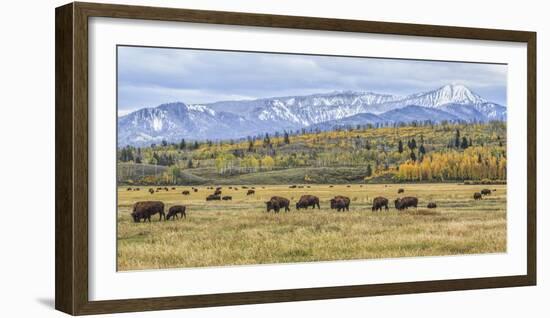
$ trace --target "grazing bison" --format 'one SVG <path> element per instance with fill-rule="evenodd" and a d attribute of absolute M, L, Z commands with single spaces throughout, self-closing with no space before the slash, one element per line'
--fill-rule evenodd
<path fill-rule="evenodd" d="M 151 188 L 148 190 L 150 194 L 153 194 L 155 192 L 154 189 Z"/>
<path fill-rule="evenodd" d="M 289 188 L 297 188 L 297 186 L 296 185 L 293 185 L 289 186 Z"/>
<path fill-rule="evenodd" d="M 377 197 L 373 199 L 372 211 L 378 211 L 378 210 L 382 211 L 383 206 L 385 209 L 385 210 L 389 210 L 388 203 L 389 202 L 387 198 L 383 197 Z"/>
<path fill-rule="evenodd" d="M 298 211 L 301 207 L 306 209 L 311 206 L 314 209 L 316 205 L 320 210 L 319 198 L 317 196 L 309 195 L 302 195 L 299 200 L 296 204 L 296 208 Z"/>
<path fill-rule="evenodd" d="M 220 195 L 216 195 L 212 194 L 210 196 L 209 194 L 206 198 L 206 201 L 218 200 L 222 200 L 221 199 Z"/>
<path fill-rule="evenodd" d="M 181 192 L 183 193 L 181 194 L 186 195 L 190 195 L 190 191 L 186 190 Z"/>
<path fill-rule="evenodd" d="M 141 201 L 135 203 L 131 215 L 135 223 L 141 222 L 141 219 L 151 222 L 151 216 L 158 213 L 160 214 L 159 222 L 163 217 L 166 219 L 164 211 L 164 203 L 157 201 Z"/>
<path fill-rule="evenodd" d="M 350 200 L 348 197 L 342 196 L 339 195 L 330 200 L 330 205 L 331 209 L 337 209 L 338 212 L 343 211 L 349 211 Z"/>
<path fill-rule="evenodd" d="M 242 189 L 248 189 L 248 187 L 246 186 L 241 186 Z"/>
<path fill-rule="evenodd" d="M 418 203 L 418 199 L 415 197 L 406 197 L 399 199 L 399 198 L 395 200 L 395 208 L 399 210 L 408 209 L 409 207 L 413 207 L 417 208 Z"/>
<path fill-rule="evenodd" d="M 232 200 L 232 196 L 224 196 L 223 195 L 222 200 L 228 201 L 226 200 Z"/>
<path fill-rule="evenodd" d="M 182 205 L 178 205 L 170 207 L 168 213 L 166 217 L 166 220 L 170 220 L 171 217 L 174 221 L 177 217 L 178 218 L 178 214 L 180 214 L 180 216 L 179 218 L 186 218 L 186 207 Z"/>
<path fill-rule="evenodd" d="M 171 190 L 176 190 L 176 188 L 174 187 L 172 187 Z"/>
<path fill-rule="evenodd" d="M 399 188 L 398 190 L 398 194 L 403 193 L 406 191 L 402 188 Z"/>
<path fill-rule="evenodd" d="M 216 191 L 215 189 L 214 195 L 221 195 L 222 193 L 222 191 L 217 189 Z"/>
<path fill-rule="evenodd" d="M 473 195 L 474 200 L 481 200 L 482 198 L 482 197 L 481 193 L 477 192 Z"/>
<path fill-rule="evenodd" d="M 127 191 L 132 191 L 132 188 L 127 188 Z"/>
<path fill-rule="evenodd" d="M 333 188 L 335 186 L 331 185 L 330 184 L 329 188 Z"/>
<path fill-rule="evenodd" d="M 247 195 L 251 195 L 255 194 L 255 190 L 248 190 L 247 193 Z"/>
<path fill-rule="evenodd" d="M 265 202 L 266 204 L 267 212 L 269 212 L 274 209 L 275 214 L 279 212 L 281 208 L 284 208 L 286 212 L 290 211 L 289 204 L 290 206 L 290 202 L 287 198 L 277 196 L 273 196 L 269 201 Z"/>
<path fill-rule="evenodd" d="M 198 189 L 196 188 L 193 189 L 194 192 L 198 192 Z"/>
<path fill-rule="evenodd" d="M 479 192 L 483 195 L 489 195 L 491 194 L 491 190 L 489 189 L 483 189 Z"/>
<path fill-rule="evenodd" d="M 427 208 L 431 209 L 436 208 L 437 208 L 437 207 L 436 203 L 432 202 L 430 202 L 429 204 L 428 202 Z"/>

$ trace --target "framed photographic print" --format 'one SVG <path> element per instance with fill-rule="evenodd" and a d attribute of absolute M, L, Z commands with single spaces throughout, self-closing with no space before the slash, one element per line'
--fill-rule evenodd
<path fill-rule="evenodd" d="M 532 32 L 302 17 L 83 3 L 71 3 L 56 9 L 56 309 L 75 315 L 262 303 L 536 285 L 536 34 Z"/>

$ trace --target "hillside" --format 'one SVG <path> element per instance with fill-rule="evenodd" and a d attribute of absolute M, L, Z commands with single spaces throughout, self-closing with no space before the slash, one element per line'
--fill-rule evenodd
<path fill-rule="evenodd" d="M 234 140 L 218 141 L 166 143 L 151 147 L 123 147 L 118 150 L 119 171 L 118 180 L 121 184 L 232 184 L 344 183 L 429 181 L 434 182 L 444 182 L 470 180 L 506 180 L 506 125 L 501 122 L 470 124 L 453 124 L 445 123 L 437 125 L 403 125 L 392 127 L 365 127 L 280 135 L 276 134 L 240 141 Z"/>

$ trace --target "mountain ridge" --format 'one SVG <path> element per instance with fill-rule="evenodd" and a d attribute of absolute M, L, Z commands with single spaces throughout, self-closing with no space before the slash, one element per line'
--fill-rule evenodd
<path fill-rule="evenodd" d="M 166 103 L 155 107 L 143 108 L 118 118 L 119 131 L 118 140 L 119 146 L 132 145 L 146 145 L 164 140 L 178 142 L 181 138 L 199 140 L 210 139 L 214 140 L 242 138 L 251 135 L 306 128 L 328 129 L 349 125 L 361 125 L 383 123 L 405 123 L 415 121 L 426 121 L 439 122 L 443 121 L 484 122 L 494 120 L 505 121 L 507 112 L 506 107 L 489 101 L 460 84 L 449 84 L 434 90 L 404 96 L 354 91 L 343 91 L 297 96 L 275 97 L 241 101 L 223 101 L 206 104 L 188 104 L 181 102 Z"/>

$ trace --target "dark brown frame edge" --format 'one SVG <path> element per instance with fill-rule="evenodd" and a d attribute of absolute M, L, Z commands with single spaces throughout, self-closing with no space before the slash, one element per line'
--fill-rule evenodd
<path fill-rule="evenodd" d="M 148 7 L 75 2 L 56 8 L 56 56 L 55 115 L 56 139 L 56 186 L 55 241 L 56 245 L 55 266 L 55 309 L 75 315 L 234 305 L 387 295 L 536 285 L 536 32 L 426 25 L 305 17 Z M 145 299 L 122 299 L 102 301 L 88 301 L 88 78 L 88 17 L 104 17 L 252 26 L 403 35 L 520 42 L 527 43 L 527 103 L 528 107 L 527 158 L 527 275 L 382 284 L 297 289 L 151 298 Z"/>

